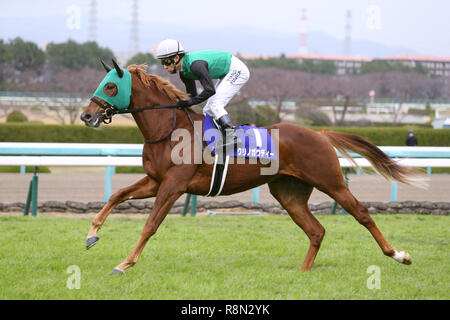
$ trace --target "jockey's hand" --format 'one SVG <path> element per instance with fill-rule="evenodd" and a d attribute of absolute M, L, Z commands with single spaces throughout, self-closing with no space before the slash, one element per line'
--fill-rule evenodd
<path fill-rule="evenodd" d="M 176 105 L 178 107 L 183 108 L 192 106 L 193 104 L 191 100 L 179 100 Z"/>

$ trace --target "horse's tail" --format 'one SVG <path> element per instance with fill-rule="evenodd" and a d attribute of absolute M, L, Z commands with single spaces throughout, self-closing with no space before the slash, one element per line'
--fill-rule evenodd
<path fill-rule="evenodd" d="M 388 180 L 395 180 L 407 184 L 423 188 L 428 187 L 425 176 L 421 173 L 400 165 L 375 145 L 363 137 L 357 135 L 338 132 L 333 132 L 323 131 L 323 132 L 330 142 L 343 156 L 351 161 L 355 166 L 359 167 L 353 158 L 349 155 L 348 151 L 354 152 L 359 154 L 365 158 L 371 163 L 375 170 Z"/>

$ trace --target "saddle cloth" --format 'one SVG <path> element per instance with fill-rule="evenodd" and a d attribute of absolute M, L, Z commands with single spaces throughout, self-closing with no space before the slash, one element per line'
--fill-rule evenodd
<path fill-rule="evenodd" d="M 262 127 L 254 127 L 245 125 L 235 127 L 236 132 L 244 145 L 234 150 L 228 150 L 228 156 L 265 159 L 276 160 L 277 158 L 275 145 L 272 138 L 269 133 L 268 130 Z M 206 143 L 208 147 L 214 155 L 217 155 L 215 151 L 217 144 L 221 137 L 221 133 L 214 121 L 209 115 L 206 115 L 203 126 L 203 132 Z"/>

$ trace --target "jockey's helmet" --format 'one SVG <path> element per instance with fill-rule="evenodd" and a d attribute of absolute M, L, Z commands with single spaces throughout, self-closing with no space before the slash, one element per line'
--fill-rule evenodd
<path fill-rule="evenodd" d="M 179 54 L 184 54 L 184 49 L 182 45 L 181 45 L 179 41 L 172 39 L 166 39 L 159 44 L 156 51 L 156 58 L 161 59 L 173 56 Z"/>

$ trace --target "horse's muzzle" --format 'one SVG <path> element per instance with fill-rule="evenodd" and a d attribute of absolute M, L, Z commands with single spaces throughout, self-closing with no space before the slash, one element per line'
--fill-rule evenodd
<path fill-rule="evenodd" d="M 90 112 L 84 112 L 80 115 L 80 119 L 86 124 L 86 126 L 94 127 L 98 127 L 101 123 L 100 118 L 102 117 L 99 114 Z"/>

